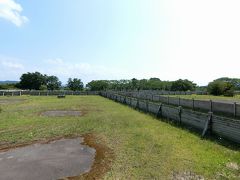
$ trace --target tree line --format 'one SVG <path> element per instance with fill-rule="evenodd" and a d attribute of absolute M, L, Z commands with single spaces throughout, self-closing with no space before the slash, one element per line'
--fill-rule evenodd
<path fill-rule="evenodd" d="M 21 75 L 20 80 L 20 82 L 16 84 L 15 85 L 16 88 L 27 90 L 57 90 L 64 89 L 68 90 L 79 91 L 83 90 L 84 86 L 82 81 L 80 80 L 82 79 L 74 78 L 69 78 L 66 86 L 62 86 L 62 83 L 57 76 L 42 74 L 39 72 L 35 72 L 31 73 L 29 72 Z"/>
<path fill-rule="evenodd" d="M 118 91 L 125 90 L 157 90 L 176 91 L 194 91 L 197 87 L 195 83 L 186 79 L 184 80 L 180 79 L 176 81 L 162 81 L 158 78 L 143 79 L 139 80 L 134 78 L 130 80 L 94 80 L 88 83 L 86 86 L 88 89 L 96 91 L 103 90 L 120 90 Z"/>
<path fill-rule="evenodd" d="M 51 75 L 42 74 L 39 72 L 28 72 L 21 75 L 19 83 L 13 84 L 0 84 L 0 89 L 13 89 L 15 88 L 27 90 L 60 90 L 60 89 L 77 91 L 88 90 L 92 91 L 111 90 L 115 90 L 119 91 L 124 90 L 155 90 L 178 91 L 193 91 L 197 90 L 202 91 L 206 91 L 210 94 L 215 95 L 234 96 L 234 91 L 240 91 L 240 79 L 236 78 L 231 78 L 225 77 L 217 79 L 211 82 L 206 86 L 198 87 L 194 82 L 187 79 L 181 79 L 174 81 L 163 81 L 158 78 L 142 79 L 139 80 L 135 78 L 128 80 L 93 80 L 84 86 L 83 82 L 78 78 L 69 78 L 66 85 L 62 85 L 62 83 L 57 76 Z"/>
<path fill-rule="evenodd" d="M 39 72 L 28 72 L 21 75 L 19 82 L 15 84 L 7 84 L 0 86 L 0 89 L 17 88 L 26 90 L 58 90 L 63 89 L 76 91 L 87 90 L 93 91 L 108 90 L 156 90 L 179 91 L 188 91 L 188 90 L 192 91 L 196 89 L 196 84 L 186 79 L 184 80 L 180 79 L 176 81 L 162 81 L 158 78 L 143 79 L 139 80 L 135 78 L 128 80 L 94 80 L 86 84 L 85 89 L 83 82 L 78 78 L 69 78 L 66 85 L 64 86 L 57 76 L 42 74 Z"/>

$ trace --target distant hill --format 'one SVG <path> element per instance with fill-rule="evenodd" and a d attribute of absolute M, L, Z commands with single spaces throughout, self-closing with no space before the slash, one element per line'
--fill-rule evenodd
<path fill-rule="evenodd" d="M 12 81 L 8 80 L 6 81 L 0 81 L 0 84 L 15 84 L 19 82 L 20 81 Z"/>

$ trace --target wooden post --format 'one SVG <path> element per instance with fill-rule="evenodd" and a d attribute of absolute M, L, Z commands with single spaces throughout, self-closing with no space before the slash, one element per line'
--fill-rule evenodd
<path fill-rule="evenodd" d="M 3 96 L 5 96 L 5 92 L 3 92 Z"/>
<path fill-rule="evenodd" d="M 169 105 L 169 95 L 167 98 L 167 102 Z"/>
<path fill-rule="evenodd" d="M 234 102 L 234 115 L 235 119 L 237 115 L 237 104 L 238 103 Z"/>
<path fill-rule="evenodd" d="M 180 96 L 178 100 L 178 105 L 180 106 L 181 105 L 180 100 Z"/>
<path fill-rule="evenodd" d="M 13 93 L 12 91 L 12 95 L 13 97 Z"/>

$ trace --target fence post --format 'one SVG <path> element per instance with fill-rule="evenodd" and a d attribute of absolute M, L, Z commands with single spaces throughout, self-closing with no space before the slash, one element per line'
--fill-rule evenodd
<path fill-rule="evenodd" d="M 13 93 L 12 91 L 12 95 L 13 97 Z"/>
<path fill-rule="evenodd" d="M 20 90 L 19 93 L 20 97 L 22 94 Z"/>
<path fill-rule="evenodd" d="M 208 101 L 210 102 L 210 112 L 212 112 L 212 107 L 213 109 L 212 104 L 212 100 Z"/>
<path fill-rule="evenodd" d="M 149 101 L 147 99 L 146 104 L 146 112 L 149 112 Z"/>
<path fill-rule="evenodd" d="M 126 104 L 126 96 L 124 96 L 124 100 L 123 103 Z"/>
<path fill-rule="evenodd" d="M 169 104 L 169 97 L 168 95 L 167 100 L 168 106 Z"/>
<path fill-rule="evenodd" d="M 137 103 L 135 109 L 138 109 L 139 107 L 139 99 L 137 97 Z"/>
<path fill-rule="evenodd" d="M 182 108 L 183 107 L 179 106 L 179 124 L 181 124 L 181 121 L 182 117 L 181 119 L 182 113 Z"/>
<path fill-rule="evenodd" d="M 178 105 L 180 106 L 181 105 L 180 100 L 180 96 L 178 100 Z"/>
<path fill-rule="evenodd" d="M 3 92 L 3 96 L 5 96 L 5 92 Z"/>
<path fill-rule="evenodd" d="M 162 116 L 162 102 L 159 107 L 158 111 L 156 115 L 157 118 Z"/>
<path fill-rule="evenodd" d="M 196 109 L 195 108 L 195 101 L 193 97 L 192 99 L 192 110 Z"/>
<path fill-rule="evenodd" d="M 212 119 L 213 113 L 211 112 L 209 112 L 209 115 L 207 120 L 206 120 L 204 128 L 202 134 L 202 139 L 206 134 L 208 130 L 211 134 L 212 130 Z"/>
<path fill-rule="evenodd" d="M 237 108 L 237 103 L 235 101 L 234 104 L 234 116 L 236 119 L 237 113 L 237 109 L 236 106 Z"/>

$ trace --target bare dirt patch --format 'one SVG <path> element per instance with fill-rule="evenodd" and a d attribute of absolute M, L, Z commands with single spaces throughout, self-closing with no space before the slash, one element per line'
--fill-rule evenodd
<path fill-rule="evenodd" d="M 41 113 L 41 116 L 52 117 L 57 117 L 72 116 L 82 116 L 82 112 L 81 111 L 71 110 L 52 110 L 50 111 L 46 111 Z"/>
<path fill-rule="evenodd" d="M 237 163 L 233 162 L 230 162 L 226 164 L 226 167 L 232 170 L 239 170 L 239 167 Z"/>
<path fill-rule="evenodd" d="M 102 143 L 101 139 L 98 138 L 97 135 L 93 134 L 88 134 L 84 135 L 84 143 L 93 148 L 96 150 L 95 160 L 93 166 L 92 166 L 90 171 L 86 173 L 79 176 L 66 178 L 72 180 L 92 179 L 96 180 L 101 179 L 102 179 L 105 174 L 106 173 L 110 170 L 112 162 L 114 159 L 114 155 L 113 150 L 108 147 Z"/>
<path fill-rule="evenodd" d="M 11 98 L 7 99 L 0 99 L 0 105 L 11 104 L 19 103 L 24 101 L 27 99 L 14 99 Z"/>
<path fill-rule="evenodd" d="M 198 175 L 190 171 L 185 171 L 187 172 L 174 172 L 172 178 L 172 180 L 204 180 L 204 177 L 200 175 Z"/>

